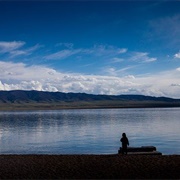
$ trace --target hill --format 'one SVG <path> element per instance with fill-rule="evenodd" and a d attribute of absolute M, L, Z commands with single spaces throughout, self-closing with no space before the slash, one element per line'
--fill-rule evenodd
<path fill-rule="evenodd" d="M 51 109 L 74 108 L 112 108 L 135 107 L 180 107 L 180 99 L 176 99 L 164 97 L 156 97 L 140 95 L 97 95 L 82 93 L 70 93 L 54 92 L 34 91 L 14 90 L 12 91 L 0 91 L 0 110 L 13 109 Z"/>

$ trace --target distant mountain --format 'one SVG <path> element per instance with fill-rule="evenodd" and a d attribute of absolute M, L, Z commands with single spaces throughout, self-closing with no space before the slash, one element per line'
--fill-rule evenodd
<path fill-rule="evenodd" d="M 25 108 L 34 109 L 38 108 L 39 109 L 46 109 L 50 108 L 50 109 L 73 108 L 112 108 L 135 107 L 180 107 L 180 99 L 176 99 L 164 97 L 156 97 L 140 95 L 97 95 L 82 93 L 70 93 L 54 92 L 34 91 L 16 90 L 11 91 L 0 91 L 0 110 L 9 109 L 16 109 L 20 108 L 21 109 Z"/>
<path fill-rule="evenodd" d="M 64 101 L 68 102 L 77 101 L 103 101 L 111 100 L 130 101 L 154 101 L 173 102 L 180 102 L 180 99 L 175 99 L 164 97 L 156 97 L 140 95 L 97 95 L 82 93 L 70 93 L 54 92 L 34 91 L 15 90 L 11 91 L 0 91 L 0 102 L 12 102 L 10 103 L 19 102 L 55 102 Z"/>

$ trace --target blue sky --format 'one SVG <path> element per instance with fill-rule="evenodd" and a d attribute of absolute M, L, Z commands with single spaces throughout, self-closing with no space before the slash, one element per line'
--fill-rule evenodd
<path fill-rule="evenodd" d="M 9 90 L 18 89 L 69 92 L 82 92 L 96 94 L 139 94 L 155 96 L 164 96 L 180 98 L 180 1 L 83 1 L 44 1 L 0 1 L 0 90 Z"/>

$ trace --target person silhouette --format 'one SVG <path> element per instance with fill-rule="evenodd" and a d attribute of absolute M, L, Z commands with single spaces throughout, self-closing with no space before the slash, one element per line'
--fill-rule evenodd
<path fill-rule="evenodd" d="M 122 154 L 127 154 L 127 146 L 129 146 L 129 141 L 127 137 L 126 138 L 126 133 L 122 133 L 122 138 L 120 140 L 122 143 Z"/>

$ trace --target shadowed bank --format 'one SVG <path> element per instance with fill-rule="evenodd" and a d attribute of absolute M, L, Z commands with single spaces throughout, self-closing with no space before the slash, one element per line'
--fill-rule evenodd
<path fill-rule="evenodd" d="M 109 179 L 115 178 L 132 179 L 136 178 L 141 179 L 153 179 L 157 178 L 162 179 L 164 178 L 169 179 L 180 179 L 180 155 L 165 155 L 161 156 L 141 155 L 119 155 L 116 154 L 112 155 L 0 155 L 0 179 L 39 179 L 72 178 L 77 179 L 81 178 L 86 179 Z"/>

